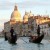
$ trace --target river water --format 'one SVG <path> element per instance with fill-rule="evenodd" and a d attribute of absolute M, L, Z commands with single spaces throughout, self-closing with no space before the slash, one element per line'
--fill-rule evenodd
<path fill-rule="evenodd" d="M 22 37 L 18 38 L 18 39 L 16 43 L 18 44 L 11 44 L 7 42 L 9 41 L 5 41 L 4 38 L 0 38 L 0 50 L 50 50 L 50 42 L 48 40 L 44 40 L 44 38 L 41 42 L 41 44 L 30 43 L 28 37 Z"/>

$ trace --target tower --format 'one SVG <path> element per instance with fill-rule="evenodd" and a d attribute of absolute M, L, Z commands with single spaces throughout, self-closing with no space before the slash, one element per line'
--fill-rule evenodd
<path fill-rule="evenodd" d="M 17 22 L 21 22 L 22 21 L 20 12 L 18 10 L 17 6 L 15 4 L 14 10 L 11 15 L 10 23 L 13 24 L 15 24 Z"/>

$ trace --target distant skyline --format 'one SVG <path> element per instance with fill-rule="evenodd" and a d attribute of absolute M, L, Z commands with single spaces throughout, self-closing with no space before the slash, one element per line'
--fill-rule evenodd
<path fill-rule="evenodd" d="M 16 3 L 18 7 L 19 12 L 21 13 L 21 16 L 22 18 L 26 10 L 28 12 L 31 10 L 32 13 L 36 15 L 38 14 L 41 15 L 49 15 L 50 17 L 50 0 L 19 0 L 21 1 L 17 0 L 0 0 L 0 31 L 3 30 L 4 26 L 4 22 L 6 22 L 10 20 L 11 14 L 13 11 L 15 4 Z"/>

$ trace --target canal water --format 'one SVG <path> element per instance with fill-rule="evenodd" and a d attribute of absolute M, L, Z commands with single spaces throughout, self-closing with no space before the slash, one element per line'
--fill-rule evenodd
<path fill-rule="evenodd" d="M 46 40 L 43 39 L 40 44 L 31 43 L 29 42 L 29 38 L 27 37 L 22 37 L 18 38 L 18 39 L 16 43 L 18 44 L 11 44 L 7 42 L 9 41 L 5 41 L 4 38 L 0 38 L 0 50 L 50 50 L 50 41 Z"/>

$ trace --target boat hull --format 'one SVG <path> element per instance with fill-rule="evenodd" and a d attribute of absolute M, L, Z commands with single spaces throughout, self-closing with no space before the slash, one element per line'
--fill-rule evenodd
<path fill-rule="evenodd" d="M 8 40 L 6 35 L 5 37 L 5 41 L 7 41 Z"/>
<path fill-rule="evenodd" d="M 29 39 L 29 42 L 36 43 L 40 43 L 44 37 L 44 34 L 40 35 L 42 36 L 36 37 L 35 35 L 35 39 Z"/>
<path fill-rule="evenodd" d="M 15 44 L 17 40 L 17 35 L 13 35 L 13 37 L 9 38 L 8 37 L 8 42 L 12 44 Z"/>

